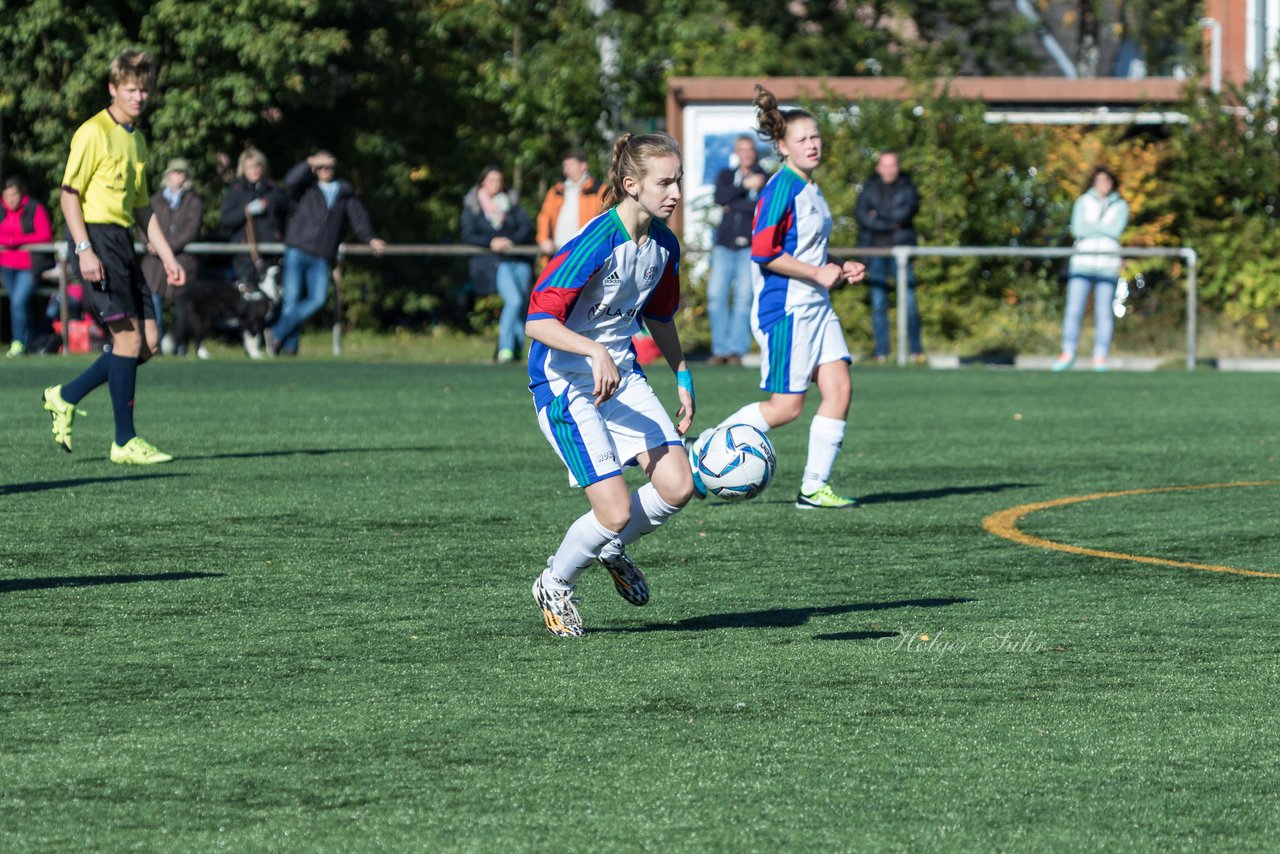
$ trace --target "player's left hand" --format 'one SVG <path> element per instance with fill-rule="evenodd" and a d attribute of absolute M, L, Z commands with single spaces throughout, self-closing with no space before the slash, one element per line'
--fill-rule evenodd
<path fill-rule="evenodd" d="M 866 268 L 863 263 L 855 261 L 845 261 L 842 267 L 842 273 L 846 282 L 851 284 L 864 280 L 866 273 Z"/>
<path fill-rule="evenodd" d="M 676 414 L 679 420 L 676 426 L 678 433 L 683 436 L 687 433 L 692 423 L 696 409 L 696 404 L 691 374 L 687 369 L 677 372 L 677 393 L 681 404 Z"/>
<path fill-rule="evenodd" d="M 164 262 L 164 267 L 166 274 L 168 284 L 175 287 L 183 287 L 186 283 L 186 275 L 185 270 L 176 260 L 172 258 Z"/>
<path fill-rule="evenodd" d="M 380 255 L 384 253 L 386 249 L 386 242 L 380 239 L 376 238 L 369 242 L 369 246 L 375 255 Z"/>
<path fill-rule="evenodd" d="M 681 436 L 686 435 L 692 424 L 696 409 L 696 405 L 692 394 L 684 389 L 678 389 L 678 393 L 681 403 L 676 415 L 680 419 L 676 425 L 676 429 Z"/>

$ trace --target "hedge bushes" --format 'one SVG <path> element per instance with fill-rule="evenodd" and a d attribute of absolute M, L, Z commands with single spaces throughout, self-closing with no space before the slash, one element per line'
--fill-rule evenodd
<path fill-rule="evenodd" d="M 1098 164 L 1115 170 L 1132 214 L 1123 242 L 1132 246 L 1192 246 L 1200 255 L 1201 318 L 1224 327 L 1248 349 L 1276 350 L 1276 308 L 1280 303 L 1280 230 L 1276 229 L 1280 164 L 1275 135 L 1280 116 L 1270 102 L 1232 111 L 1228 104 L 1247 100 L 1239 91 L 1216 99 L 1190 87 L 1183 110 L 1189 122 L 1162 127 L 1036 126 L 985 123 L 983 105 L 925 91 L 904 102 L 811 103 L 823 130 L 827 153 L 817 177 L 835 215 L 832 246 L 853 246 L 858 235 L 852 213 L 861 182 L 872 174 L 877 151 L 895 148 L 921 191 L 922 206 L 917 225 L 922 245 L 1068 246 L 1071 206 Z M 916 261 L 926 342 L 933 349 L 971 351 L 1012 348 L 1050 352 L 1055 346 L 1061 307 L 1060 262 L 1000 258 L 928 259 Z M 495 312 L 485 303 L 473 310 L 465 292 L 465 264 L 439 259 L 423 264 L 399 264 L 349 276 L 361 286 L 347 288 L 348 318 L 362 326 L 446 323 L 488 331 Z M 1135 294 L 1134 313 L 1146 317 L 1142 331 L 1123 323 L 1119 333 L 1156 346 L 1177 346 L 1183 318 L 1185 275 L 1182 263 L 1159 258 L 1128 261 L 1124 274 L 1146 286 Z M 684 335 L 693 348 L 707 344 L 703 279 L 687 263 Z M 854 346 L 870 345 L 865 289 L 847 288 L 834 296 Z"/>

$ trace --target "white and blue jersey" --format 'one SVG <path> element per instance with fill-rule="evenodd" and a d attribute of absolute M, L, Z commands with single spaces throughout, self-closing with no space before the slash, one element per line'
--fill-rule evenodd
<path fill-rule="evenodd" d="M 766 183 L 758 200 L 752 239 L 752 259 L 756 264 L 753 324 L 758 329 L 766 331 L 793 309 L 803 306 L 831 302 L 828 290 L 808 280 L 796 279 L 771 271 L 764 266 L 785 254 L 812 265 L 821 266 L 827 263 L 827 250 L 832 224 L 830 209 L 818 186 L 785 165 Z"/>
<path fill-rule="evenodd" d="M 809 280 L 793 278 L 768 269 L 766 265 L 785 254 L 817 267 L 828 263 L 827 248 L 832 225 L 830 209 L 818 186 L 785 165 L 771 178 L 761 192 L 753 227 L 752 258 L 755 263 L 752 326 L 762 353 L 760 389 L 773 393 L 805 393 L 819 366 L 836 361 L 852 361 L 839 320 L 832 307 L 829 290 Z"/>
<path fill-rule="evenodd" d="M 554 318 L 574 332 L 606 346 L 621 374 L 637 369 L 631 338 L 639 330 L 641 316 L 665 322 L 673 319 L 679 300 L 679 244 L 673 233 L 657 219 L 651 223 L 649 239 L 638 245 L 629 234 L 613 208 L 593 219 L 549 261 L 531 295 L 528 320 Z M 588 357 L 553 349 L 534 341 L 528 354 L 530 386 L 539 410 L 562 390 L 565 376 L 592 372 Z"/>
<path fill-rule="evenodd" d="M 668 323 L 675 316 L 679 295 L 679 244 L 666 225 L 654 219 L 644 244 L 635 243 L 613 208 L 593 219 L 549 261 L 531 295 L 528 320 L 552 319 L 607 348 L 622 377 L 615 396 L 597 408 L 593 396 L 594 381 L 589 358 L 532 342 L 528 354 L 530 386 L 542 431 L 568 469 L 572 485 L 583 487 L 617 474 L 639 454 L 661 445 L 680 444 L 680 438 L 637 364 L 631 338 L 639 330 L 641 317 Z"/>

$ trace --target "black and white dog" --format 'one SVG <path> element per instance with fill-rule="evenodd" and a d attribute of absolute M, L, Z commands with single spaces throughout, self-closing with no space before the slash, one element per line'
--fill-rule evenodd
<path fill-rule="evenodd" d="M 257 287 L 246 283 L 211 280 L 198 280 L 175 291 L 175 322 L 162 343 L 164 353 L 184 353 L 194 351 L 200 359 L 210 358 L 203 342 L 214 333 L 231 333 L 238 336 L 251 359 L 263 358 L 262 335 L 276 308 L 280 297 L 277 281 L 280 270 L 279 265 L 268 267 Z"/>

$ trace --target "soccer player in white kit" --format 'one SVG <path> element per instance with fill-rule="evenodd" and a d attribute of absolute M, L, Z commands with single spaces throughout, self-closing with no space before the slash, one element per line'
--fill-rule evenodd
<path fill-rule="evenodd" d="M 760 192 L 753 228 L 752 258 L 756 265 L 752 328 L 762 352 L 761 390 L 772 393 L 769 399 L 742 407 L 721 424 L 747 423 L 765 432 L 793 421 L 802 414 L 807 388 L 816 382 L 822 400 L 810 428 L 808 455 L 795 507 L 802 509 L 846 509 L 858 506 L 856 500 L 838 495 L 827 482 L 842 445 L 851 394 L 849 366 L 852 360 L 838 318 L 831 304 L 830 291 L 842 283 L 861 281 L 866 269 L 860 262 L 838 262 L 826 253 L 833 220 L 827 202 L 811 176 L 822 158 L 822 143 L 815 117 L 803 109 L 780 110 L 773 94 L 757 85 L 756 105 L 761 136 L 775 142 L 784 164 Z M 695 492 L 702 498 L 706 494 L 694 468 Z"/>
<path fill-rule="evenodd" d="M 613 148 L 602 214 L 593 219 L 550 260 L 531 295 L 526 334 L 534 343 L 529 350 L 529 377 L 540 427 L 569 472 L 570 484 L 584 489 L 591 509 L 572 524 L 531 589 L 550 633 L 564 638 L 584 635 L 573 585 L 597 560 L 608 571 L 620 596 L 635 605 L 645 605 L 649 597 L 647 581 L 624 548 L 660 525 L 686 505 L 692 494 L 692 475 L 680 438 L 690 428 L 695 410 L 693 384 L 673 320 L 679 297 L 679 244 L 666 224 L 681 197 L 682 168 L 678 144 L 669 134 L 620 135 Z M 642 320 L 676 376 L 680 423 L 674 426 L 637 362 L 630 342 Z M 631 493 L 621 472 L 628 465 L 641 465 L 650 481 Z"/>

